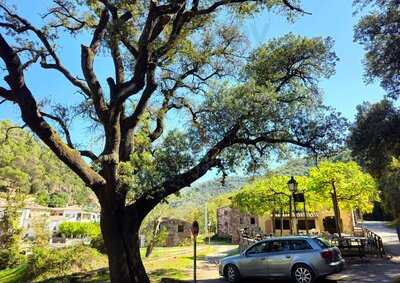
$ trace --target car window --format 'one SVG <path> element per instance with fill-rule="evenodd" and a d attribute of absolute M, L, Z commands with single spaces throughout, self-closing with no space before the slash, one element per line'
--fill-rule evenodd
<path fill-rule="evenodd" d="M 276 252 L 285 251 L 289 249 L 288 244 L 288 242 L 283 240 L 272 240 L 274 241 L 270 241 L 270 243 L 268 251 L 271 252 Z"/>
<path fill-rule="evenodd" d="M 247 254 L 251 255 L 254 254 L 264 253 L 268 251 L 268 246 L 269 248 L 268 242 L 263 242 L 256 244 L 250 248 L 247 252 Z"/>
<path fill-rule="evenodd" d="M 305 250 L 312 249 L 312 248 L 309 243 L 305 240 L 291 240 L 290 242 L 291 250 Z"/>
<path fill-rule="evenodd" d="M 315 241 L 320 247 L 326 249 L 324 248 L 329 248 L 333 246 L 326 240 L 322 238 L 314 238 Z"/>

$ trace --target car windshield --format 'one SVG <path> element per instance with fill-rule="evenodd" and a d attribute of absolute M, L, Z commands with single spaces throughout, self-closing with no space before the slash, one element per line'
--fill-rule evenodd
<path fill-rule="evenodd" d="M 314 239 L 317 244 L 322 248 L 329 248 L 333 246 L 326 240 L 327 239 L 322 238 L 316 238 Z"/>

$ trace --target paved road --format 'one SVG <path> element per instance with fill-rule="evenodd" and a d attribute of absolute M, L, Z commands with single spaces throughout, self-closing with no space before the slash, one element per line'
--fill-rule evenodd
<path fill-rule="evenodd" d="M 321 280 L 318 283 L 378 283 L 392 283 L 394 279 L 400 277 L 400 244 L 395 229 L 388 228 L 385 222 L 367 221 L 362 224 L 375 233 L 381 236 L 386 250 L 393 256 L 391 260 L 387 259 L 371 259 L 370 261 L 358 262 L 353 262 L 349 263 L 345 271 L 328 277 L 327 279 Z M 227 283 L 219 277 L 216 268 L 215 259 L 222 257 L 228 251 L 221 249 L 218 254 L 208 257 L 207 261 L 203 262 L 199 269 L 198 277 L 200 278 L 199 283 Z M 242 283 L 288 283 L 291 281 L 263 280 L 247 280 Z"/>
<path fill-rule="evenodd" d="M 390 228 L 386 226 L 387 222 L 377 221 L 364 221 L 361 225 L 367 228 L 381 237 L 386 251 L 390 254 L 394 256 L 400 256 L 400 245 L 399 238 L 398 238 L 396 230 L 394 228 Z"/>

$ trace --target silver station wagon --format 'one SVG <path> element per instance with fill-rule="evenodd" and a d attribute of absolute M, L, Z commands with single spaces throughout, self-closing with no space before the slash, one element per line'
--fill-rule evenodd
<path fill-rule="evenodd" d="M 287 237 L 271 238 L 257 242 L 240 254 L 224 258 L 220 261 L 219 270 L 220 275 L 225 277 L 225 279 L 231 283 L 239 282 L 243 278 L 263 277 L 274 278 L 290 278 L 297 283 L 310 283 L 314 282 L 316 278 L 322 277 L 330 274 L 340 272 L 344 267 L 345 262 L 341 255 L 340 250 L 336 247 L 331 246 L 328 242 L 323 239 L 318 237 L 300 236 L 291 236 Z"/>

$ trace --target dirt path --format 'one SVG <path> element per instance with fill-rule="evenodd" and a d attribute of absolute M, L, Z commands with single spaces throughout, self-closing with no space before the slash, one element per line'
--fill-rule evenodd
<path fill-rule="evenodd" d="M 218 272 L 218 260 L 232 253 L 237 250 L 237 246 L 233 245 L 220 245 L 216 247 L 216 252 L 211 255 L 206 256 L 204 259 L 199 260 L 197 276 L 198 280 L 198 283 L 208 283 L 213 282 L 218 283 L 222 282 L 227 283 L 221 279 Z"/>

